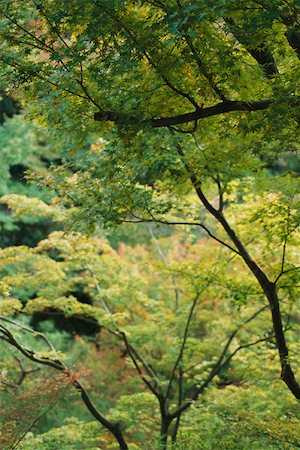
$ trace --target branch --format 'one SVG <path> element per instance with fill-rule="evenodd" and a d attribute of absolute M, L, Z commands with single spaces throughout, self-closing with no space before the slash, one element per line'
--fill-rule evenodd
<path fill-rule="evenodd" d="M 166 264 L 167 262 L 166 258 L 159 244 L 158 240 L 157 240 L 151 227 L 149 226 L 148 225 L 148 229 L 151 236 L 154 242 L 157 249 L 159 255 L 164 263 Z M 179 303 L 179 290 L 178 290 L 175 277 L 172 274 L 171 278 L 174 289 L 175 299 L 175 311 L 177 311 Z"/>
<path fill-rule="evenodd" d="M 276 278 L 274 282 L 275 285 L 281 277 L 281 276 L 290 271 L 294 270 L 298 268 L 295 268 L 284 270 L 285 263 L 286 257 L 287 245 L 288 239 L 293 231 L 295 231 L 299 225 L 299 223 L 297 223 L 292 230 L 290 225 L 291 211 L 291 206 L 293 202 L 296 192 L 294 192 L 290 199 L 288 206 L 287 220 L 286 227 L 286 232 L 284 237 L 282 253 L 281 269 L 280 272 Z"/>
<path fill-rule="evenodd" d="M 35 352 L 21 345 L 15 338 L 11 332 L 7 328 L 0 324 L 0 332 L 3 336 L 0 335 L 0 339 L 4 340 L 17 349 L 27 358 L 34 362 L 48 366 L 60 371 L 65 370 L 66 367 L 64 365 L 60 360 L 56 359 L 55 360 L 48 358 L 40 358 L 35 356 Z"/>
<path fill-rule="evenodd" d="M 271 52 L 265 44 L 260 44 L 259 48 L 255 48 L 250 45 L 248 36 L 244 34 L 246 32 L 241 27 L 237 26 L 235 22 L 232 18 L 228 17 L 224 17 L 224 21 L 229 26 L 229 30 L 236 39 L 249 53 L 257 62 L 262 68 L 266 77 L 271 78 L 278 73 L 278 69 L 275 62 L 274 58 Z"/>
<path fill-rule="evenodd" d="M 45 335 L 41 332 L 34 330 L 15 321 L 11 319 L 5 318 L 7 317 L 0 316 L 0 320 L 9 323 L 22 329 L 25 331 L 29 332 L 34 335 L 41 338 L 45 341 L 47 345 L 50 349 L 52 351 L 56 351 L 53 345 Z"/>
<path fill-rule="evenodd" d="M 224 205 L 224 192 L 222 188 L 219 176 L 215 177 L 211 176 L 213 177 L 211 177 L 216 184 L 217 185 L 219 201 L 219 205 L 218 212 L 222 214 L 223 213 Z"/>
<path fill-rule="evenodd" d="M 160 220 L 155 218 L 151 219 L 141 218 L 143 219 L 137 218 L 137 220 L 133 220 L 127 219 L 122 221 L 125 223 L 144 223 L 151 222 L 160 223 L 166 225 L 181 225 L 196 226 L 200 227 L 213 239 L 236 254 L 240 255 L 238 256 L 244 256 L 239 251 L 235 249 L 231 246 L 217 237 L 217 236 L 213 235 L 210 231 L 205 225 L 200 222 L 179 222 L 175 221 L 173 222 Z"/>
<path fill-rule="evenodd" d="M 221 90 L 214 81 L 212 75 L 209 71 L 205 63 L 201 58 L 198 53 L 194 45 L 192 40 L 186 23 L 183 23 L 182 27 L 183 31 L 183 36 L 191 52 L 198 67 L 200 71 L 204 76 L 213 90 L 222 101 L 228 100 Z M 182 6 L 180 0 L 177 0 L 177 4 L 180 9 L 182 9 Z"/>
<path fill-rule="evenodd" d="M 122 331 L 113 329 L 103 324 L 97 320 L 92 318 L 86 317 L 81 315 L 73 314 L 71 317 L 81 320 L 87 323 L 90 323 L 94 325 L 98 325 L 109 333 L 118 338 L 124 341 L 123 334 L 122 336 Z M 128 342 L 131 351 L 142 364 L 145 371 L 158 385 L 159 383 L 158 376 L 155 372 L 153 368 L 149 365 L 136 349 Z M 51 311 L 44 311 L 49 315 L 64 316 L 64 314 L 60 312 L 56 311 L 55 312 Z M 24 330 L 34 333 L 36 332 L 29 328 L 21 326 Z M 20 324 L 13 323 L 18 326 Z M 48 338 L 43 335 L 46 339 Z M 54 352 L 56 350 L 53 348 Z M 38 333 L 41 334 L 43 333 Z"/>
<path fill-rule="evenodd" d="M 274 284 L 276 284 L 282 276 L 288 273 L 293 271 L 300 270 L 300 266 L 296 266 L 298 267 L 295 267 L 281 271 L 277 277 L 274 282 Z"/>
<path fill-rule="evenodd" d="M 4 13 L 4 17 L 13 24 L 26 35 L 32 38 L 37 44 L 32 43 L 27 41 L 23 43 L 27 46 L 40 49 L 41 51 L 45 51 L 55 56 L 56 50 L 53 45 L 49 45 L 34 34 L 29 31 L 18 22 L 9 16 Z M 80 62 L 80 79 L 73 77 L 73 79 L 81 88 L 85 95 L 82 95 L 66 88 L 59 88 L 57 84 L 48 79 L 41 77 L 38 73 L 34 73 L 36 77 L 56 87 L 73 95 L 90 101 L 96 108 L 101 109 L 100 105 L 92 98 L 83 82 L 82 65 Z M 37 5 L 36 1 L 33 1 L 38 11 L 43 15 L 47 22 L 49 26 L 51 31 L 55 33 L 55 34 L 63 44 L 72 54 L 75 58 L 77 56 L 76 54 L 59 32 L 56 26 L 52 25 L 49 19 L 41 7 L 41 5 Z M 68 73 L 71 73 L 71 71 L 67 64 L 64 62 L 63 57 L 57 60 Z M 14 64 L 8 64 L 15 68 L 20 67 L 14 60 Z M 19 42 L 21 43 L 23 42 L 14 37 L 13 36 L 12 40 L 15 42 Z"/>
<path fill-rule="evenodd" d="M 212 116 L 231 112 L 244 111 L 249 111 L 247 112 L 264 110 L 270 107 L 274 103 L 274 99 L 263 99 L 265 100 L 249 101 L 248 102 L 242 101 L 225 101 L 206 108 L 196 108 L 196 110 L 192 112 L 174 116 L 154 119 L 150 120 L 144 120 L 143 124 L 152 126 L 154 128 L 166 127 L 198 121 L 197 120 Z M 98 111 L 94 115 L 94 121 L 101 121 L 106 120 L 118 123 L 122 115 L 118 113 Z M 128 120 L 136 123 L 138 119 L 135 117 L 128 117 Z"/>
<path fill-rule="evenodd" d="M 47 408 L 40 415 L 35 418 L 27 429 L 17 440 L 14 444 L 12 448 L 12 450 L 17 449 L 17 448 L 26 435 L 42 417 L 44 417 L 51 409 L 55 407 L 58 402 L 62 399 L 67 390 L 71 384 L 71 379 L 63 391 L 60 396 L 51 401 Z M 35 370 L 39 370 L 39 367 L 38 369 Z"/>
<path fill-rule="evenodd" d="M 14 357 L 18 364 L 20 368 L 20 374 L 18 380 L 14 383 L 9 382 L 5 380 L 1 380 L 2 384 L 15 389 L 21 386 L 27 376 L 31 373 L 37 372 L 41 369 L 39 368 L 26 369 L 23 364 L 21 360 L 21 359 L 14 355 Z"/>
<path fill-rule="evenodd" d="M 285 34 L 289 44 L 293 49 L 296 53 L 299 59 L 300 59 L 300 27 L 297 23 L 294 28 L 290 29 L 289 28 Z"/>
<path fill-rule="evenodd" d="M 90 271 L 93 278 L 95 280 L 96 286 L 97 291 L 99 295 L 100 302 L 103 308 L 106 312 L 111 314 L 112 312 L 105 300 L 102 296 L 100 287 L 98 281 L 96 277 L 92 266 L 91 265 L 87 265 L 87 269 Z"/>
<path fill-rule="evenodd" d="M 137 371 L 144 383 L 151 392 L 160 400 L 161 400 L 162 396 L 160 390 L 158 390 L 147 380 L 142 371 L 138 363 L 132 348 L 129 344 L 125 333 L 121 332 L 128 354 L 130 357 Z"/>
<path fill-rule="evenodd" d="M 207 286 L 206 286 L 202 289 L 201 293 L 197 293 L 192 303 L 186 324 L 182 341 L 179 353 L 172 370 L 167 389 L 165 396 L 167 400 L 174 378 L 176 370 L 182 358 L 186 343 L 188 335 L 189 327 L 192 319 L 193 313 L 200 295 L 205 290 Z"/>
<path fill-rule="evenodd" d="M 159 66 L 153 59 L 151 55 L 144 48 L 138 40 L 135 35 L 117 15 L 116 11 L 107 9 L 101 2 L 100 0 L 95 0 L 96 5 L 103 9 L 107 15 L 113 19 L 116 23 L 118 25 L 124 30 L 126 34 L 136 47 L 136 48 L 147 60 L 151 67 L 153 67 L 156 71 L 161 77 L 165 83 L 172 91 L 188 100 L 195 108 L 196 110 L 200 108 L 196 101 L 192 98 L 190 94 L 181 90 L 177 88 L 161 70 Z"/>
<path fill-rule="evenodd" d="M 118 426 L 109 420 L 96 408 L 85 389 L 82 385 L 78 380 L 74 380 L 73 384 L 75 387 L 81 394 L 82 399 L 88 409 L 91 413 L 104 427 L 110 431 L 118 442 L 120 446 L 120 450 L 128 450 L 128 447 Z M 59 359 L 53 360 L 49 358 L 39 358 L 35 356 L 35 352 L 26 348 L 19 343 L 8 329 L 2 325 L 0 325 L 0 338 L 17 349 L 27 358 L 39 364 L 45 365 L 56 369 L 60 371 L 68 371 L 68 369 Z"/>

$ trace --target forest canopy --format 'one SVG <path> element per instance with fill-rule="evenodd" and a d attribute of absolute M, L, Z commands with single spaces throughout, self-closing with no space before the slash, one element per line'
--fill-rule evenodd
<path fill-rule="evenodd" d="M 146 448 L 160 449 L 295 448 L 300 443 L 299 426 L 300 373 L 299 356 L 299 138 L 300 6 L 298 0 L 109 0 L 71 1 L 0 0 L 0 65 L 2 98 L 0 106 L 1 170 L 0 326 L 3 412 L 0 433 L 1 448 L 125 449 Z M 68 407 L 62 405 L 62 398 L 68 398 Z"/>

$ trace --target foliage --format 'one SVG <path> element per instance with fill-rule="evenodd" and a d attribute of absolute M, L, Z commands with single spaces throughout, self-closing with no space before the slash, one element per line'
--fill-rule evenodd
<path fill-rule="evenodd" d="M 11 393 L 6 400 L 6 408 L 1 414 L 1 419 L 0 438 L 1 448 L 6 449 L 16 448 L 26 433 L 30 430 L 37 420 L 57 403 L 58 399 L 64 395 L 66 390 L 70 386 L 70 381 L 64 376 L 60 375 L 59 377 L 53 377 L 46 383 L 44 378 L 40 383 L 36 383 L 32 389 L 27 389 L 25 392 Z"/>
<path fill-rule="evenodd" d="M 37 197 L 49 201 L 50 192 L 46 190 L 42 191 L 32 184 L 26 184 L 25 175 L 27 170 L 34 169 L 44 171 L 46 168 L 46 163 L 55 158 L 55 152 L 50 156 L 48 147 L 40 130 L 25 121 L 24 118 L 16 104 L 18 103 L 11 98 L 4 95 L 0 104 L 1 115 L 3 115 L 3 120 L 0 120 L 0 135 L 1 147 L 0 151 L 2 163 L 0 173 L 0 195 L 11 194 L 25 195 L 31 198 Z M 1 245 L 5 246 L 22 243 L 33 245 L 46 234 L 51 228 L 51 224 L 36 218 L 29 219 L 24 217 L 20 220 L 11 217 L 6 207 L 0 206 Z M 30 231 L 31 237 L 23 235 L 29 234 Z"/>
<path fill-rule="evenodd" d="M 29 176 L 41 188 L 53 189 L 58 197 L 49 204 L 40 200 L 29 201 L 23 196 L 5 196 L 4 201 L 21 216 L 36 214 L 66 221 L 73 233 L 55 232 L 32 248 L 23 246 L 1 250 L 1 275 L 10 292 L 3 301 L 5 315 L 10 306 L 29 315 L 53 313 L 60 316 L 88 321 L 100 327 L 105 350 L 123 351 L 131 393 L 122 392 L 116 411 L 109 402 L 102 405 L 113 419 L 107 421 L 99 412 L 98 419 L 124 448 L 123 433 L 131 445 L 148 439 L 149 417 L 136 429 L 130 410 L 141 399 L 153 411 L 147 396 L 151 391 L 156 399 L 160 417 L 160 442 L 163 450 L 178 436 L 182 446 L 194 413 L 192 406 L 213 383 L 218 404 L 223 390 L 235 396 L 226 384 L 241 386 L 249 369 L 255 379 L 280 376 L 296 399 L 300 399 L 299 368 L 297 364 L 299 330 L 297 289 L 299 285 L 299 184 L 297 164 L 292 163 L 299 149 L 299 83 L 300 31 L 298 2 L 293 0 L 230 1 L 150 0 L 38 1 L 2 0 L 0 25 L 2 76 L 18 93 L 23 104 L 28 103 L 26 117 L 50 134 L 51 143 L 63 156 L 61 163 L 44 172 L 37 171 Z M 240 447 L 248 448 L 250 436 L 260 436 L 255 445 L 266 448 L 281 444 L 290 435 L 289 445 L 297 445 L 299 439 L 292 423 L 290 428 L 283 417 L 272 418 L 252 415 L 242 417 L 235 413 L 226 418 L 207 410 L 210 437 L 202 442 L 191 436 L 190 445 L 204 446 L 216 441 L 213 431 L 219 423 L 224 432 L 220 439 L 223 448 L 234 448 L 246 428 L 247 434 Z M 130 223 L 132 235 L 140 222 L 149 225 L 150 240 L 131 237 L 131 242 L 143 242 L 132 248 L 114 243 L 114 251 L 102 236 L 101 225 L 110 231 L 117 225 Z M 48 355 L 34 356 L 34 352 L 26 355 L 33 361 L 63 370 L 65 363 Z M 153 223 L 176 228 L 168 239 L 158 235 Z M 4 340 L 18 348 L 13 336 L 3 325 Z M 77 380 L 73 382 L 85 398 L 85 392 Z M 179 427 L 181 419 L 183 425 L 181 439 Z M 274 167 L 282 167 L 274 175 Z"/>
<path fill-rule="evenodd" d="M 2 300 L 5 314 L 19 312 L 23 302 L 22 313 L 33 317 L 35 325 L 54 337 L 52 328 L 47 325 L 53 313 L 68 318 L 76 317 L 80 320 L 91 320 L 99 323 L 101 331 L 94 342 L 100 349 L 96 352 L 86 340 L 77 339 L 71 344 L 55 336 L 56 345 L 64 352 L 64 362 L 73 365 L 80 359 L 89 370 L 81 375 L 100 405 L 109 412 L 109 419 L 121 425 L 131 445 L 148 440 L 154 449 L 159 447 L 158 438 L 153 436 L 154 431 L 159 434 L 159 415 L 157 399 L 143 388 L 128 354 L 120 337 L 111 337 L 111 332 L 125 332 L 128 340 L 156 371 L 160 387 L 165 390 L 182 342 L 186 321 L 197 291 L 202 291 L 192 319 L 180 367 L 184 372 L 184 395 L 189 395 L 194 386 L 203 383 L 220 354 L 220 347 L 236 326 L 239 331 L 231 344 L 229 352 L 265 336 L 254 352 L 243 350 L 224 366 L 215 379 L 216 397 L 227 388 L 231 397 L 230 386 L 248 383 L 259 384 L 263 378 L 268 385 L 278 374 L 273 361 L 275 356 L 271 325 L 266 312 L 262 312 L 260 319 L 244 327 L 241 322 L 261 307 L 262 296 L 252 284 L 251 278 L 237 257 L 229 259 L 226 251 L 220 251 L 206 238 L 197 239 L 187 232 L 172 235 L 172 241 L 168 237 L 156 238 L 152 229 L 151 245 L 139 245 L 132 248 L 122 244 L 117 251 L 112 249 L 105 239 L 77 233 L 54 232 L 34 248 L 22 246 L 2 249 L 0 268 L 3 286 L 7 300 Z M 199 445 L 194 408 L 186 414 L 178 440 L 179 449 L 192 422 L 193 432 L 189 438 L 191 447 L 193 440 Z M 289 333 L 293 352 L 300 353 L 297 342 L 298 326 L 291 313 L 298 305 L 296 298 L 286 308 L 287 321 L 294 325 Z M 64 428 L 55 429 L 59 424 L 51 419 L 51 430 L 47 433 L 56 444 L 76 447 L 79 434 L 73 435 L 74 443 L 64 444 Z M 23 197 L 4 198 L 13 208 L 31 214 L 34 205 L 25 203 Z M 200 402 L 199 424 L 203 413 L 211 428 L 219 413 L 220 399 L 207 402 L 219 406 L 208 417 Z M 30 340 L 28 344 L 35 347 L 35 357 L 53 359 L 53 355 Z M 47 435 L 28 438 L 28 445 L 49 445 Z M 51 214 L 61 207 L 37 203 L 35 207 Z M 173 406 L 179 379 L 177 370 L 170 400 Z M 204 440 L 208 448 L 213 448 L 214 436 L 207 431 Z M 240 431 L 224 421 L 224 430 L 232 429 L 235 443 Z M 35 320 L 35 314 L 45 313 L 42 323 Z M 78 433 L 84 433 L 85 422 L 81 422 Z M 240 275 L 238 283 L 232 273 L 237 271 Z M 73 404 L 76 411 L 76 401 L 69 399 L 68 405 Z M 265 373 L 265 365 L 269 365 L 269 375 Z M 14 300 L 6 295 L 10 295 L 20 300 Z M 116 386 L 112 386 L 112 377 Z M 264 388 L 260 388 L 263 396 Z"/>

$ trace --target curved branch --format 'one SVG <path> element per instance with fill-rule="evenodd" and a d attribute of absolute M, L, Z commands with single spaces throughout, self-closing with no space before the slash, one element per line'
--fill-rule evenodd
<path fill-rule="evenodd" d="M 173 222 L 160 220 L 155 218 L 151 219 L 145 219 L 130 220 L 130 219 L 123 220 L 124 223 L 147 223 L 151 222 L 158 223 L 166 225 L 180 225 L 197 226 L 203 229 L 208 235 L 210 237 L 214 240 L 230 250 L 236 254 L 240 256 L 244 256 L 240 252 L 233 247 L 226 243 L 210 232 L 210 231 L 205 225 L 200 222 L 186 222 L 184 221 L 180 222 L 175 221 Z"/>
<path fill-rule="evenodd" d="M 142 121 L 145 125 L 149 125 L 154 128 L 169 127 L 176 125 L 184 124 L 197 121 L 197 120 L 209 117 L 226 113 L 242 111 L 247 112 L 263 110 L 267 109 L 273 104 L 275 100 L 270 98 L 268 99 L 249 101 L 225 101 L 209 107 L 203 108 L 196 108 L 195 111 L 170 117 L 165 117 Z M 127 119 L 128 121 L 137 122 L 138 118 L 128 116 L 127 118 L 121 113 L 107 112 L 99 111 L 94 114 L 94 121 L 110 121 L 118 123 Z"/>

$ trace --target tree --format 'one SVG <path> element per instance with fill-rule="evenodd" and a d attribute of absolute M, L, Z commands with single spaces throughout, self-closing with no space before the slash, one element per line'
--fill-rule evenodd
<path fill-rule="evenodd" d="M 293 302 L 292 292 L 297 285 L 298 266 L 289 250 L 297 238 L 299 221 L 297 192 L 298 180 L 289 174 L 281 174 L 271 180 L 267 167 L 288 152 L 297 152 L 299 131 L 299 9 L 296 1 L 272 0 L 238 2 L 218 0 L 197 2 L 168 0 L 130 1 L 97 0 L 84 3 L 74 0 L 69 2 L 2 2 L 2 59 L 4 76 L 19 87 L 23 99 L 32 101 L 30 114 L 64 139 L 67 163 L 45 178 L 45 183 L 54 187 L 67 204 L 75 207 L 74 220 L 80 228 L 103 221 L 107 226 L 128 221 L 164 223 L 168 225 L 191 225 L 200 229 L 244 261 L 270 308 L 284 382 L 295 397 L 300 399 L 300 388 L 291 364 L 282 317 L 283 300 L 278 292 L 285 292 Z M 71 182 L 68 177 L 70 168 L 76 173 Z M 257 245 L 263 236 L 265 245 Z M 88 150 L 91 140 L 95 146 Z M 105 139 L 98 140 L 100 132 Z"/>
<path fill-rule="evenodd" d="M 163 239 L 158 241 L 152 233 L 154 248 L 125 248 L 117 254 L 103 239 L 76 234 L 67 235 L 62 232 L 54 232 L 34 249 L 23 246 L 2 249 L 0 253 L 0 273 L 3 285 L 3 298 L 0 303 L 0 338 L 18 351 L 24 357 L 41 366 L 47 366 L 65 374 L 65 382 L 61 384 L 53 381 L 59 391 L 70 384 L 78 390 L 85 405 L 102 426 L 110 431 L 122 449 L 127 448 L 130 420 L 127 410 L 134 407 L 144 408 L 147 418 L 155 399 L 156 407 L 152 415 L 157 418 L 157 424 L 147 432 L 160 431 L 162 449 L 166 448 L 168 436 L 176 441 L 183 415 L 218 376 L 220 384 L 230 379 L 229 371 L 233 360 L 239 361 L 238 355 L 244 350 L 259 345 L 262 361 L 262 372 L 274 339 L 266 314 L 267 309 L 252 286 L 246 271 L 238 265 L 243 284 L 236 286 L 228 267 L 237 268 L 238 261 L 228 261 L 227 253 L 216 253 L 216 246 L 207 247 L 207 239 L 202 239 L 194 243 L 182 242 L 182 236 L 173 235 L 172 243 Z M 110 403 L 115 411 L 108 416 L 103 396 L 103 386 L 101 382 L 98 391 L 92 392 L 101 406 L 95 406 L 86 388 L 73 368 L 74 358 L 72 347 L 64 349 L 67 359 L 63 358 L 46 336 L 38 330 L 35 315 L 43 313 L 49 318 L 63 315 L 68 320 L 73 318 L 99 326 L 98 346 L 104 354 L 112 348 L 118 348 L 128 359 L 122 375 L 127 371 L 129 379 L 125 385 L 127 395 L 123 399 L 125 410 Z M 57 217 L 61 217 L 61 208 L 37 202 L 35 207 L 22 196 L 7 196 L 6 201 L 20 214 L 47 214 Z M 98 378 L 103 370 L 109 370 L 110 381 L 115 377 L 115 367 L 104 366 L 100 358 L 100 368 L 94 361 L 92 379 Z M 253 298 L 252 305 L 239 312 L 237 307 L 248 298 Z M 34 319 L 35 329 L 21 319 L 25 313 Z M 23 418 L 17 428 L 23 437 L 27 425 Z M 38 402 L 42 405 L 47 391 L 47 382 Z M 35 391 L 34 385 L 22 402 L 30 400 Z M 32 410 L 27 408 L 26 420 L 32 422 Z M 264 316 L 263 324 L 256 326 L 253 320 Z M 46 348 L 34 340 L 34 336 L 44 341 Z M 141 424 L 134 423 L 140 433 L 144 432 Z M 18 313 L 18 321 L 10 316 L 13 312 Z M 294 320 L 288 316 L 287 327 Z M 236 320 L 232 321 L 232 312 L 235 312 Z M 4 382 L 12 387 L 13 382 Z M 20 377 L 24 378 L 24 369 Z"/>

